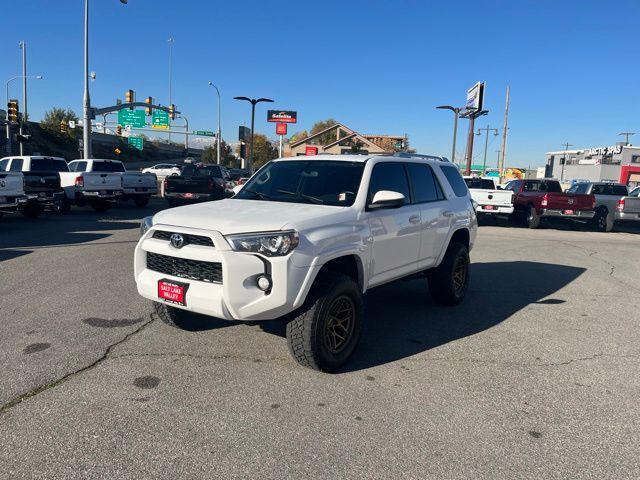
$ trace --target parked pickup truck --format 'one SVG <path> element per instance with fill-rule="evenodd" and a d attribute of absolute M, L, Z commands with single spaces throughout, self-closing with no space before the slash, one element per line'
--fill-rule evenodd
<path fill-rule="evenodd" d="M 287 317 L 286 335 L 292 356 L 299 364 L 316 370 L 333 371 L 346 362 L 355 349 L 361 330 L 365 328 L 363 294 L 373 287 L 411 276 L 426 277 L 432 300 L 451 307 L 463 301 L 470 281 L 469 254 L 476 236 L 477 222 L 468 190 L 456 166 L 438 157 L 403 154 L 395 155 L 327 155 L 291 157 L 274 160 L 258 170 L 234 198 L 164 210 L 143 220 L 134 258 L 134 274 L 139 294 L 153 301 L 159 319 L 178 328 L 190 328 L 191 312 L 232 321 L 256 321 Z"/>
<path fill-rule="evenodd" d="M 229 176 L 227 169 L 220 165 L 205 165 L 187 164 L 182 169 L 180 175 L 166 177 L 164 181 L 164 195 L 170 207 L 183 204 L 222 199 L 230 195 L 227 183 Z"/>
<path fill-rule="evenodd" d="M 126 201 L 131 199 L 139 207 L 143 207 L 147 205 L 151 196 L 157 193 L 157 178 L 155 174 L 151 173 L 128 172 L 122 162 L 115 160 L 91 159 L 93 160 L 76 160 L 69 163 L 70 170 L 74 172 L 93 172 L 113 174 L 118 174 L 122 191 L 117 194 L 117 199 Z"/>
<path fill-rule="evenodd" d="M 608 232 L 612 230 L 616 222 L 626 220 L 640 221 L 640 200 L 630 196 L 626 185 L 609 182 L 579 182 L 572 185 L 566 192 L 577 194 L 590 194 L 594 195 L 596 203 L 595 208 L 595 215 L 593 221 L 594 226 L 598 231 Z"/>
<path fill-rule="evenodd" d="M 67 170 L 66 162 L 61 158 L 42 156 L 18 156 L 14 157 L 6 157 L 0 160 L 0 170 L 4 171 L 23 172 L 23 186 L 27 201 L 19 209 L 25 217 L 36 218 L 43 210 L 47 209 L 62 213 L 68 212 L 69 208 L 58 172 Z"/>
<path fill-rule="evenodd" d="M 27 198 L 24 192 L 24 178 L 22 173 L 18 172 L 0 172 L 0 216 L 5 213 L 14 213 L 18 211 L 20 207 L 26 203 Z"/>
<path fill-rule="evenodd" d="M 514 210 L 513 201 L 513 191 L 498 189 L 493 178 L 487 177 L 463 177 L 471 194 L 471 198 L 475 203 L 476 213 L 479 219 L 484 216 L 508 216 L 512 214 Z"/>
<path fill-rule="evenodd" d="M 88 159 L 82 159 L 80 160 L 75 160 L 69 163 L 69 172 L 64 173 L 60 173 L 62 183 L 70 201 L 79 206 L 89 205 L 95 210 L 99 212 L 107 211 L 123 193 L 121 174 L 117 172 L 113 172 L 93 171 L 92 168 L 94 160 Z"/>
<path fill-rule="evenodd" d="M 595 214 L 595 196 L 588 194 L 564 193 L 559 182 L 553 179 L 526 179 L 524 180 L 512 180 L 506 184 L 505 190 L 511 190 L 514 194 L 514 214 L 525 218 L 528 227 L 533 229 L 539 227 L 542 219 L 549 218 L 558 218 L 579 221 L 591 221 Z"/>

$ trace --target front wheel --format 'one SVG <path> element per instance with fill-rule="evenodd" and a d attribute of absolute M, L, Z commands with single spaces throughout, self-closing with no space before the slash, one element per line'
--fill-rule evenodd
<path fill-rule="evenodd" d="M 300 365 L 316 370 L 327 372 L 334 371 L 347 362 L 355 349 L 359 339 L 362 321 L 363 303 L 360 287 L 350 278 L 341 274 L 334 274 L 315 283 L 307 301 L 295 318 L 287 324 L 286 332 L 290 353 Z"/>
<path fill-rule="evenodd" d="M 610 232 L 613 228 L 614 221 L 612 217 L 606 208 L 601 208 L 596 211 L 594 219 L 594 225 L 597 231 L 604 232 Z"/>
<path fill-rule="evenodd" d="M 427 276 L 430 293 L 435 301 L 440 304 L 450 306 L 456 305 L 462 302 L 466 294 L 468 287 L 470 275 L 469 268 L 470 263 L 468 247 L 461 243 L 453 243 L 449 247 L 441 264 L 436 268 L 430 271 Z"/>

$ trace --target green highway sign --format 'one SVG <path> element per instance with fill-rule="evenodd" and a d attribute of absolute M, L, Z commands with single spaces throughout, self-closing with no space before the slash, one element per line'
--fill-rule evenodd
<path fill-rule="evenodd" d="M 152 115 L 152 128 L 159 129 L 169 129 L 169 113 L 163 110 L 154 109 Z"/>
<path fill-rule="evenodd" d="M 128 142 L 132 147 L 137 149 L 139 150 L 143 150 L 144 138 L 140 136 L 131 136 L 129 137 L 128 138 Z"/>
<path fill-rule="evenodd" d="M 212 131 L 210 131 L 197 130 L 192 132 L 192 134 L 196 135 L 205 136 L 215 136 L 215 133 Z"/>
<path fill-rule="evenodd" d="M 144 110 L 135 110 L 123 109 L 118 111 L 118 124 L 124 127 L 129 126 L 133 128 L 146 128 L 146 121 L 145 114 Z"/>

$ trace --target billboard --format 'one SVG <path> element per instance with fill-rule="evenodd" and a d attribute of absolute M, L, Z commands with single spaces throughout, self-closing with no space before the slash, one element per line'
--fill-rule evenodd
<path fill-rule="evenodd" d="M 250 141 L 251 133 L 251 129 L 247 127 L 243 126 L 239 126 L 239 133 L 238 140 L 241 141 L 249 142 Z"/>
<path fill-rule="evenodd" d="M 267 122 L 290 123 L 297 123 L 297 112 L 293 111 L 268 110 L 267 115 Z"/>
<path fill-rule="evenodd" d="M 467 90 L 467 95 L 466 108 L 469 110 L 481 111 L 483 108 L 484 90 L 485 82 L 477 82 L 474 86 Z"/>

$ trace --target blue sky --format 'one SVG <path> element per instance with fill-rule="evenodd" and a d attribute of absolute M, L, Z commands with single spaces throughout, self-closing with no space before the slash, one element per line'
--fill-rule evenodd
<path fill-rule="evenodd" d="M 637 108 L 640 101 L 637 29 L 640 18 L 640 3 L 632 1 L 490 1 L 481 2 L 403 1 L 199 1 L 131 0 L 124 6 L 117 0 L 91 0 L 91 68 L 98 76 L 91 86 L 94 106 L 109 105 L 132 87 L 140 100 L 151 94 L 161 104 L 168 104 L 168 36 L 175 37 L 173 101 L 189 119 L 192 129 L 215 129 L 215 96 L 207 81 L 214 81 L 223 93 L 223 136 L 230 141 L 237 140 L 237 126 L 249 122 L 249 104 L 232 100 L 236 95 L 272 97 L 276 108 L 298 110 L 299 124 L 289 132 L 309 128 L 315 121 L 332 117 L 363 133 L 407 134 L 417 151 L 450 156 L 452 115 L 433 109 L 437 104 L 464 104 L 466 89 L 478 80 L 486 81 L 486 106 L 491 114 L 478 120 L 476 126 L 502 127 L 505 87 L 511 85 L 510 132 L 507 157 L 510 166 L 541 165 L 546 151 L 558 149 L 564 141 L 581 147 L 612 145 L 622 130 L 639 131 Z M 14 29 L 0 41 L 0 80 L 20 73 L 20 39 L 28 44 L 28 74 L 42 73 L 46 79 L 29 82 L 29 114 L 37 120 L 52 106 L 69 107 L 80 113 L 82 104 L 82 0 L 2 0 L 4 12 L 10 12 Z M 256 131 L 275 137 L 275 125 L 266 123 L 266 108 L 258 107 Z M 492 139 L 488 156 L 490 164 L 495 163 L 500 138 Z M 463 154 L 467 122 L 461 121 L 458 151 Z M 482 160 L 484 143 L 476 136 L 475 161 Z M 20 82 L 13 82 L 11 96 L 21 97 Z"/>

